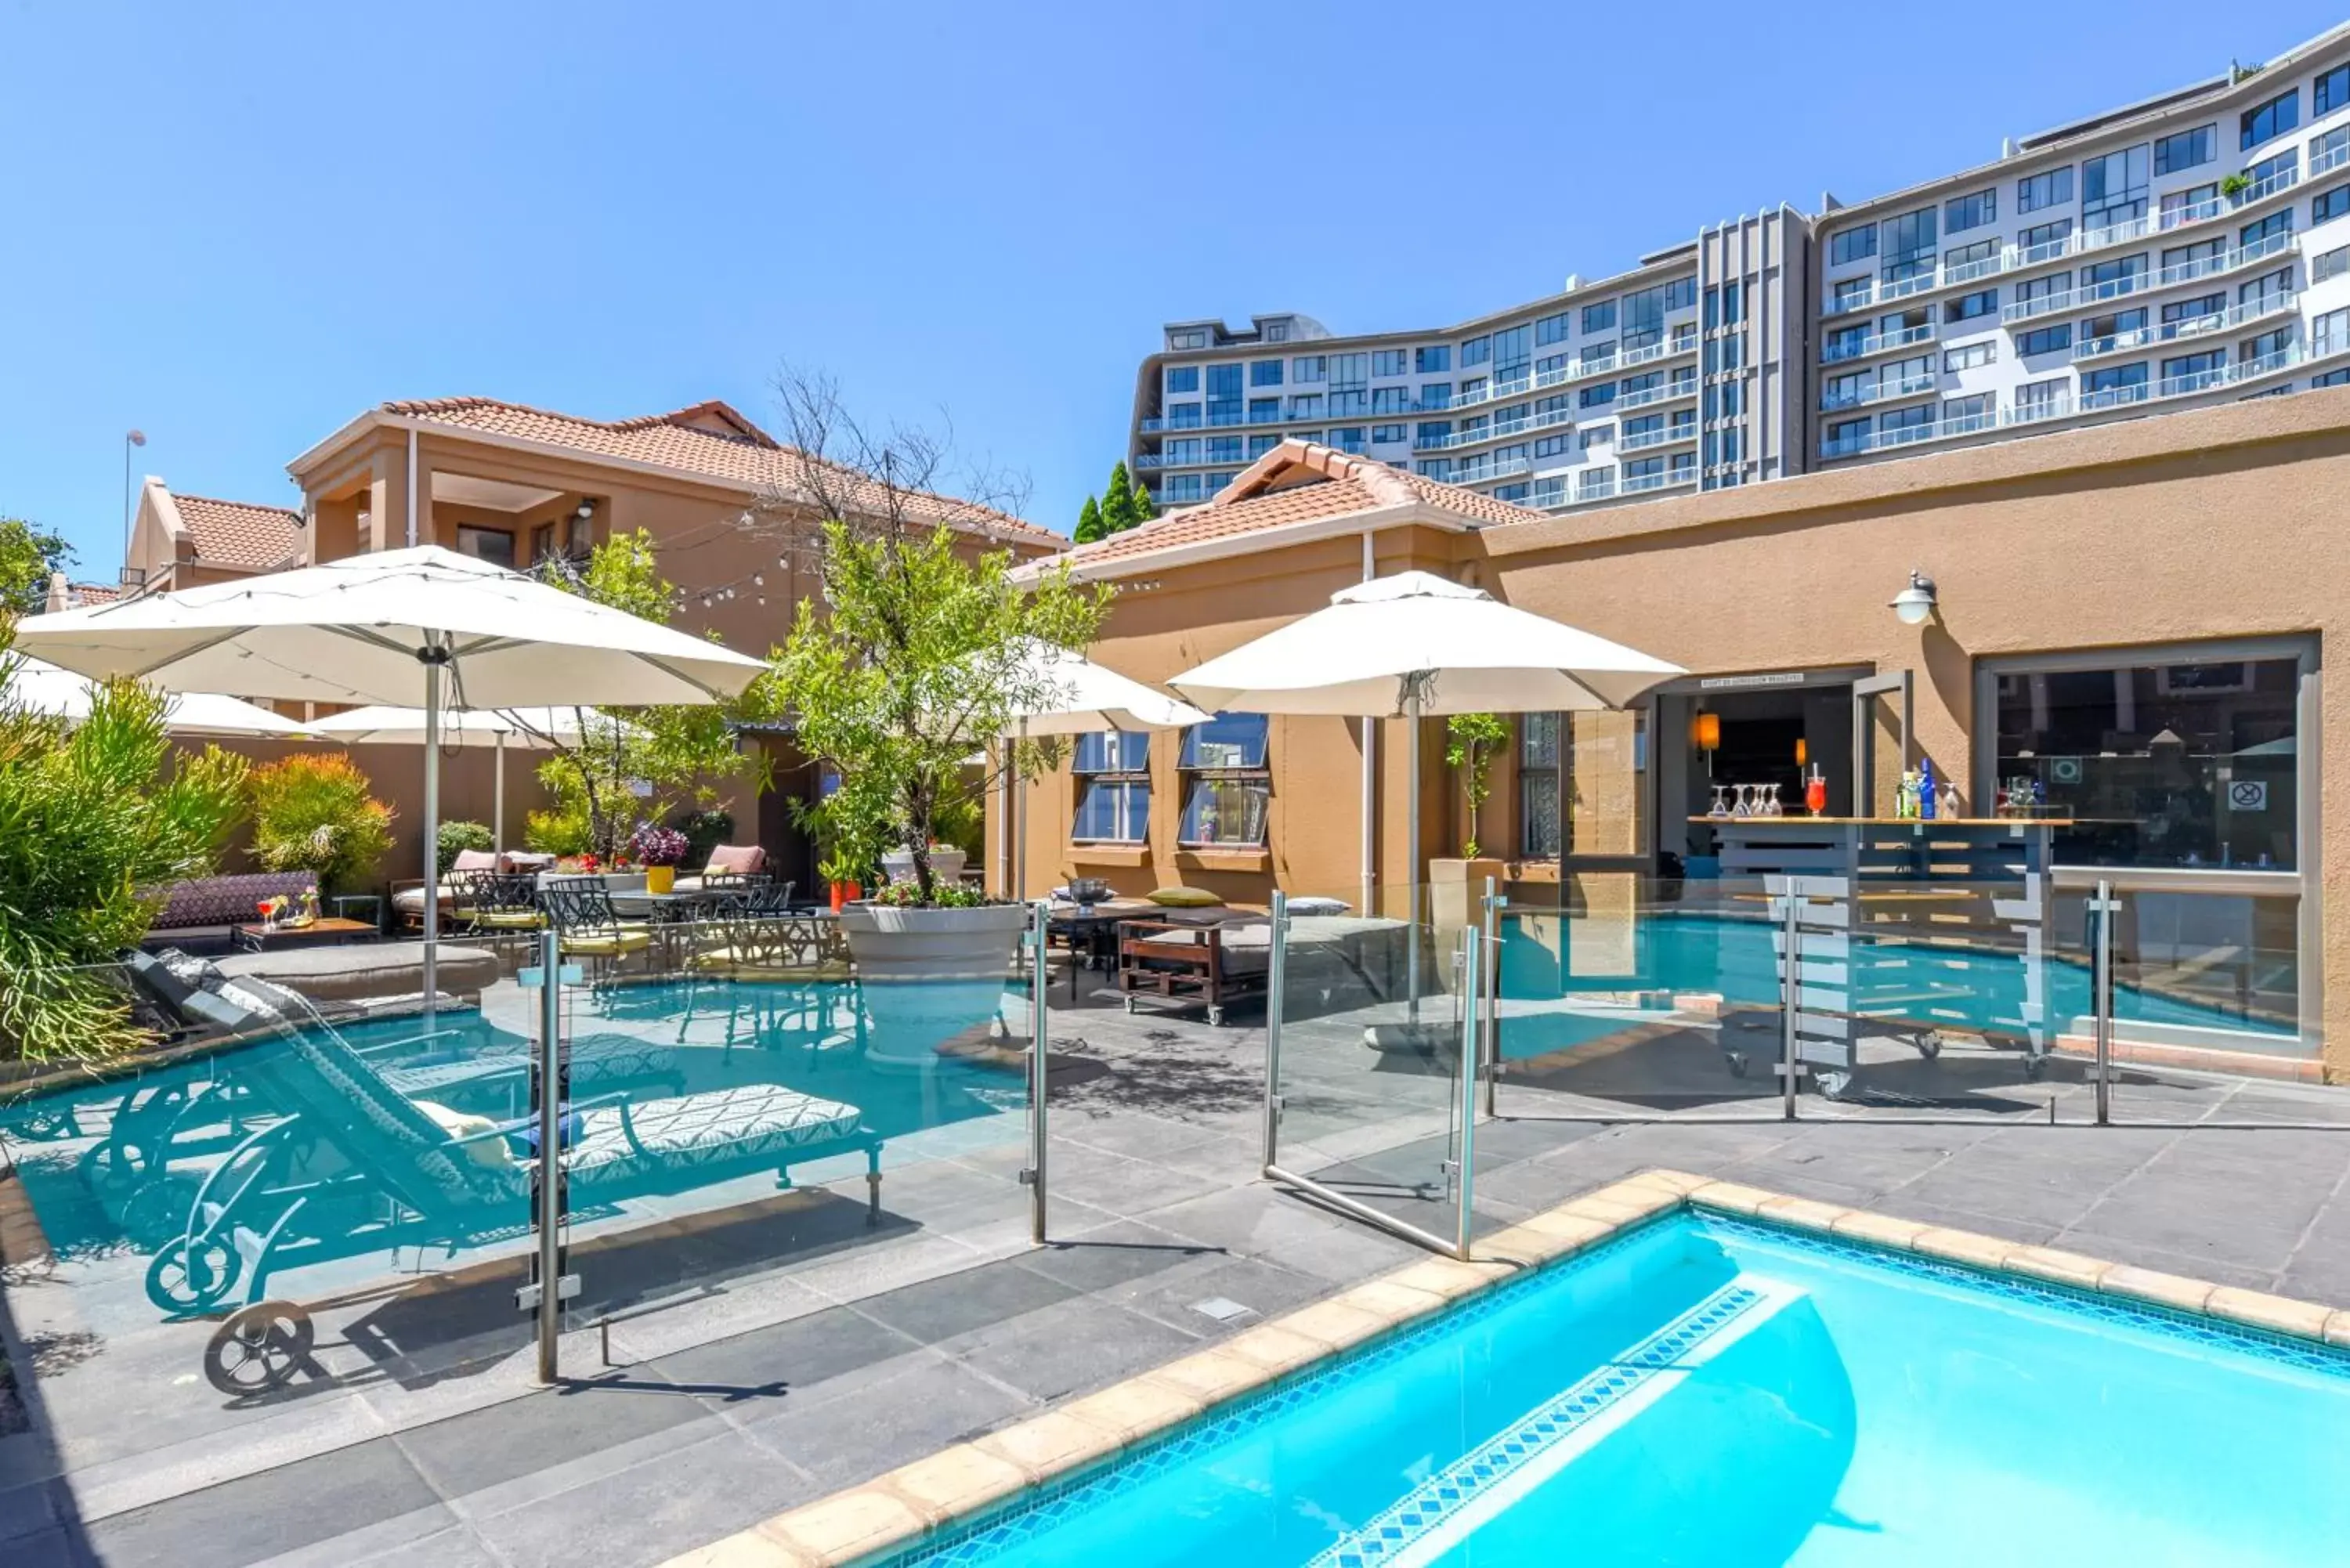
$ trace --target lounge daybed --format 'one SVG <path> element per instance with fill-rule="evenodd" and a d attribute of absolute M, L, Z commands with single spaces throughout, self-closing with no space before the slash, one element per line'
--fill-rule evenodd
<path fill-rule="evenodd" d="M 219 971 L 227 977 L 261 980 L 281 985 L 315 1002 L 356 1004 L 390 1001 L 415 1002 L 422 999 L 424 944 L 419 940 L 234 955 L 217 961 Z M 495 955 L 476 947 L 442 943 L 434 967 L 437 988 L 445 997 L 473 999 L 498 980 L 501 968 Z"/>
<path fill-rule="evenodd" d="M 257 1094 L 287 1114 L 242 1140 L 208 1175 L 192 1200 L 183 1231 L 155 1254 L 146 1275 L 150 1300 L 174 1315 L 204 1313 L 240 1297 L 244 1303 L 213 1337 L 206 1352 L 206 1377 L 230 1394 L 256 1394 L 287 1381 L 308 1353 L 309 1315 L 296 1303 L 265 1299 L 270 1276 L 282 1269 L 407 1244 L 462 1247 L 504 1241 L 531 1224 L 530 1200 L 538 1168 L 534 1119 L 470 1116 L 398 1093 L 380 1068 L 326 1028 L 292 1028 L 279 1049 L 255 1059 L 244 1074 Z M 869 1223 L 879 1223 L 881 1142 L 856 1106 L 769 1084 L 643 1100 L 619 1091 L 567 1102 L 564 1184 L 575 1209 L 681 1191 L 770 1168 L 789 1188 L 792 1166 L 852 1150 L 866 1156 Z M 272 997 L 282 1017 L 299 999 Z"/>
<path fill-rule="evenodd" d="M 699 872 L 677 877 L 673 885 L 677 892 L 704 891 L 706 878 L 738 879 L 760 876 L 765 872 L 766 856 L 764 846 L 756 845 L 741 846 L 721 845 L 712 848 L 702 868 Z"/>
<path fill-rule="evenodd" d="M 1272 928 L 1268 918 L 1243 911 L 1216 909 L 1161 911 L 1157 919 L 1123 922 L 1120 927 L 1118 983 L 1131 1012 L 1141 999 L 1206 1006 L 1210 1023 L 1221 1025 L 1228 1002 L 1263 997 L 1269 983 Z M 1408 958 L 1407 922 L 1378 917 L 1292 914 L 1289 925 L 1284 1010 L 1292 1017 L 1367 1005 L 1402 992 Z"/>
<path fill-rule="evenodd" d="M 251 873 L 195 878 L 176 882 L 160 890 L 161 902 L 150 925 L 149 948 L 227 945 L 235 926 L 258 920 L 258 904 L 270 898 L 286 897 L 296 900 L 317 887 L 315 876 L 307 871 Z"/>

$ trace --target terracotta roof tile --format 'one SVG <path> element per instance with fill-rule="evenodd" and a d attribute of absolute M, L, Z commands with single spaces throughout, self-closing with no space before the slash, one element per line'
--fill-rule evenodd
<path fill-rule="evenodd" d="M 202 561 L 215 565 L 261 568 L 280 566 L 296 554 L 300 543 L 302 514 L 287 508 L 190 495 L 173 491 L 172 499 Z"/>
<path fill-rule="evenodd" d="M 1544 514 L 1325 446 L 1286 440 L 1238 475 L 1208 504 L 1167 514 L 1139 526 L 1076 548 L 1041 564 L 1089 568 L 1211 540 L 1246 535 L 1317 520 L 1416 504 L 1477 524 L 1503 524 L 1544 520 Z"/>
<path fill-rule="evenodd" d="M 71 584 L 68 590 L 73 604 L 78 607 L 111 603 L 120 597 L 121 591 L 117 586 L 90 584 Z"/>
<path fill-rule="evenodd" d="M 798 450 L 785 446 L 724 403 L 713 400 L 668 413 L 613 421 L 595 421 L 485 398 L 463 397 L 386 403 L 386 412 L 463 431 L 478 431 L 668 469 L 757 491 L 802 489 L 809 460 Z M 928 514 L 978 532 L 993 531 L 1036 544 L 1065 544 L 1065 537 L 1002 512 L 950 498 L 931 496 Z"/>

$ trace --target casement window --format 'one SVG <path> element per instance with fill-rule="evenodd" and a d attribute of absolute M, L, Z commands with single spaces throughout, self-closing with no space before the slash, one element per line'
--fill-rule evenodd
<path fill-rule="evenodd" d="M 1074 842 L 1139 843 L 1148 842 L 1150 794 L 1148 733 L 1112 731 L 1084 733 L 1076 738 L 1071 767 L 1078 786 L 1077 804 L 1070 836 Z"/>
<path fill-rule="evenodd" d="M 1186 846 L 1255 847 L 1265 844 L 1270 794 L 1268 755 L 1269 720 L 1263 714 L 1226 713 L 1184 731 L 1179 762 L 1182 775 L 1183 806 L 1178 838 Z"/>

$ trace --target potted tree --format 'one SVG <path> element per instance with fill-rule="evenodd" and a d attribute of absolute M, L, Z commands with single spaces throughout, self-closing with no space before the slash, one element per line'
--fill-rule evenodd
<path fill-rule="evenodd" d="M 981 753 L 1009 762 L 1003 741 L 1020 715 L 1049 705 L 1053 683 L 1034 655 L 1038 644 L 1081 649 L 1096 633 L 1107 590 L 1078 588 L 1063 570 L 1023 585 L 1011 579 L 1012 552 L 990 545 L 1014 520 L 992 506 L 951 499 L 939 493 L 945 449 L 902 430 L 874 441 L 842 410 L 827 382 L 787 376 L 779 386 L 795 446 L 808 458 L 792 489 L 762 499 L 765 513 L 814 536 L 823 601 L 802 604 L 764 695 L 794 727 L 803 750 L 834 768 L 842 782 L 814 812 L 837 845 L 853 822 L 881 824 L 883 856 L 897 853 L 906 874 L 878 898 L 844 904 L 839 919 L 863 979 L 870 981 L 960 980 L 999 983 L 1028 911 L 965 888 L 948 873 L 941 843 L 955 815 L 984 802 L 992 774 L 969 763 Z"/>

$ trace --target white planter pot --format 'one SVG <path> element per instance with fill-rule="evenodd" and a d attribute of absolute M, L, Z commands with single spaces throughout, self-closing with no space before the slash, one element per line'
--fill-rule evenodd
<path fill-rule="evenodd" d="M 851 950 L 873 1024 L 867 1049 L 868 1064 L 879 1071 L 920 1072 L 935 1067 L 939 1044 L 996 1016 L 1003 1005 L 1003 990 L 1018 940 L 1031 918 L 1028 907 L 1016 904 L 956 909 L 903 909 L 856 901 L 842 908 L 839 924 Z"/>
<path fill-rule="evenodd" d="M 935 883 L 952 884 L 960 880 L 968 857 L 961 849 L 942 848 L 932 851 L 930 857 Z M 890 883 L 912 884 L 916 879 L 913 855 L 910 850 L 884 854 L 881 862 L 885 876 Z"/>

